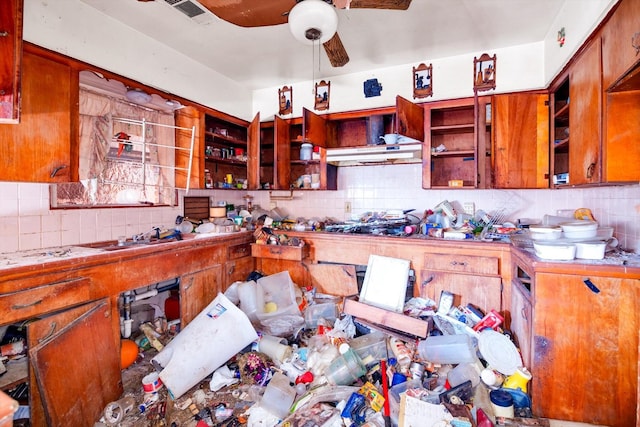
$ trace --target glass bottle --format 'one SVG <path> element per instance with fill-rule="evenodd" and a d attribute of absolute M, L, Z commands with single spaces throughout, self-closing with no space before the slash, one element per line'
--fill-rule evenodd
<path fill-rule="evenodd" d="M 213 187 L 213 180 L 209 169 L 205 169 L 205 188 L 210 189 L 214 188 Z"/>

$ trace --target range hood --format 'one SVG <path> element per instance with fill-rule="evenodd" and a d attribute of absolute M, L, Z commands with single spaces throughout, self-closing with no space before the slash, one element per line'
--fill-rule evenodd
<path fill-rule="evenodd" d="M 371 164 L 419 163 L 422 159 L 422 143 L 412 143 L 408 144 L 380 145 L 327 149 L 327 163 L 339 166 L 349 166 Z"/>

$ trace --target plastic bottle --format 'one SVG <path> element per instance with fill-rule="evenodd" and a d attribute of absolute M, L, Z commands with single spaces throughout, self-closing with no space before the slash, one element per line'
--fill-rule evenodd
<path fill-rule="evenodd" d="M 408 369 L 412 361 L 412 353 L 407 347 L 404 342 L 392 336 L 389 341 L 390 346 L 394 354 L 398 364 L 402 369 Z"/>
<path fill-rule="evenodd" d="M 205 169 L 205 188 L 211 189 L 212 187 L 213 189 L 213 180 L 210 172 L 209 169 Z"/>

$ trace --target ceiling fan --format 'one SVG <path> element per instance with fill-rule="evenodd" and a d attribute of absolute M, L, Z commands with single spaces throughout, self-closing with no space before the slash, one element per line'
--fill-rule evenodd
<path fill-rule="evenodd" d="M 335 29 L 337 25 L 337 17 L 333 8 L 346 9 L 356 9 L 361 8 L 376 9 L 407 10 L 412 0 L 262 0 L 197 0 L 200 4 L 221 19 L 236 25 L 244 27 L 258 27 L 284 24 L 289 22 L 292 33 L 298 40 L 311 44 L 318 41 L 322 43 L 330 62 L 333 67 L 340 67 L 348 63 L 349 57 L 339 36 Z M 319 14 L 315 13 L 323 14 L 327 19 L 328 25 Z M 290 22 L 290 18 L 296 21 L 297 26 Z"/>

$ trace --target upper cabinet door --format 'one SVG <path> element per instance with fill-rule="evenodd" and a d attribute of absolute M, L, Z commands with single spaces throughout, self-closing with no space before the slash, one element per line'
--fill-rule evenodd
<path fill-rule="evenodd" d="M 423 107 L 408 100 L 400 96 L 396 96 L 396 115 L 397 119 L 396 124 L 396 133 L 420 141 L 424 141 L 425 129 L 424 131 L 425 115 L 425 111 Z"/>
<path fill-rule="evenodd" d="M 255 190 L 260 188 L 260 167 L 261 163 L 260 154 L 260 115 L 258 112 L 249 125 L 247 131 L 247 185 L 248 189 Z"/>
<path fill-rule="evenodd" d="M 629 70 L 639 63 L 640 57 L 638 50 L 640 46 L 640 0 L 622 0 L 612 16 L 602 29 L 602 58 L 603 88 L 608 89 L 615 83 L 622 83 L 621 78 L 626 75 Z M 638 89 L 637 79 L 634 89 Z"/>
<path fill-rule="evenodd" d="M 493 188 L 549 188 L 549 119 L 548 94 L 523 93 L 519 94 L 498 95 L 494 96 L 494 130 L 493 169 Z"/>
<path fill-rule="evenodd" d="M 601 66 L 600 39 L 595 39 L 584 51 L 570 68 L 569 81 L 570 106 L 569 121 L 571 125 L 569 159 L 569 185 L 593 184 L 601 182 L 602 154 L 601 146 L 602 136 L 601 123 L 602 113 Z"/>
<path fill-rule="evenodd" d="M 72 70 L 69 65 L 41 56 L 25 47 L 22 66 L 21 112 L 20 123 L 15 125 L 0 125 L 0 172 L 0 180 L 36 182 L 66 182 L 78 180 L 78 156 L 77 151 L 79 135 L 78 124 L 79 120 L 78 103 L 79 92 L 78 73 Z"/>
<path fill-rule="evenodd" d="M 0 0 L 0 123 L 16 123 L 19 121 L 20 109 L 19 107 L 20 77 L 22 50 L 23 6 L 23 0 Z"/>
<path fill-rule="evenodd" d="M 303 128 L 303 142 L 309 142 L 316 146 L 326 147 L 327 135 L 327 123 L 325 118 L 303 107 L 303 120 L 302 124 Z"/>
<path fill-rule="evenodd" d="M 291 139 L 290 124 L 285 120 L 276 115 L 274 118 L 274 157 L 273 161 L 274 177 L 274 181 L 275 189 L 286 190 L 290 188 L 290 183 L 291 171 L 290 167 L 291 155 Z"/>

